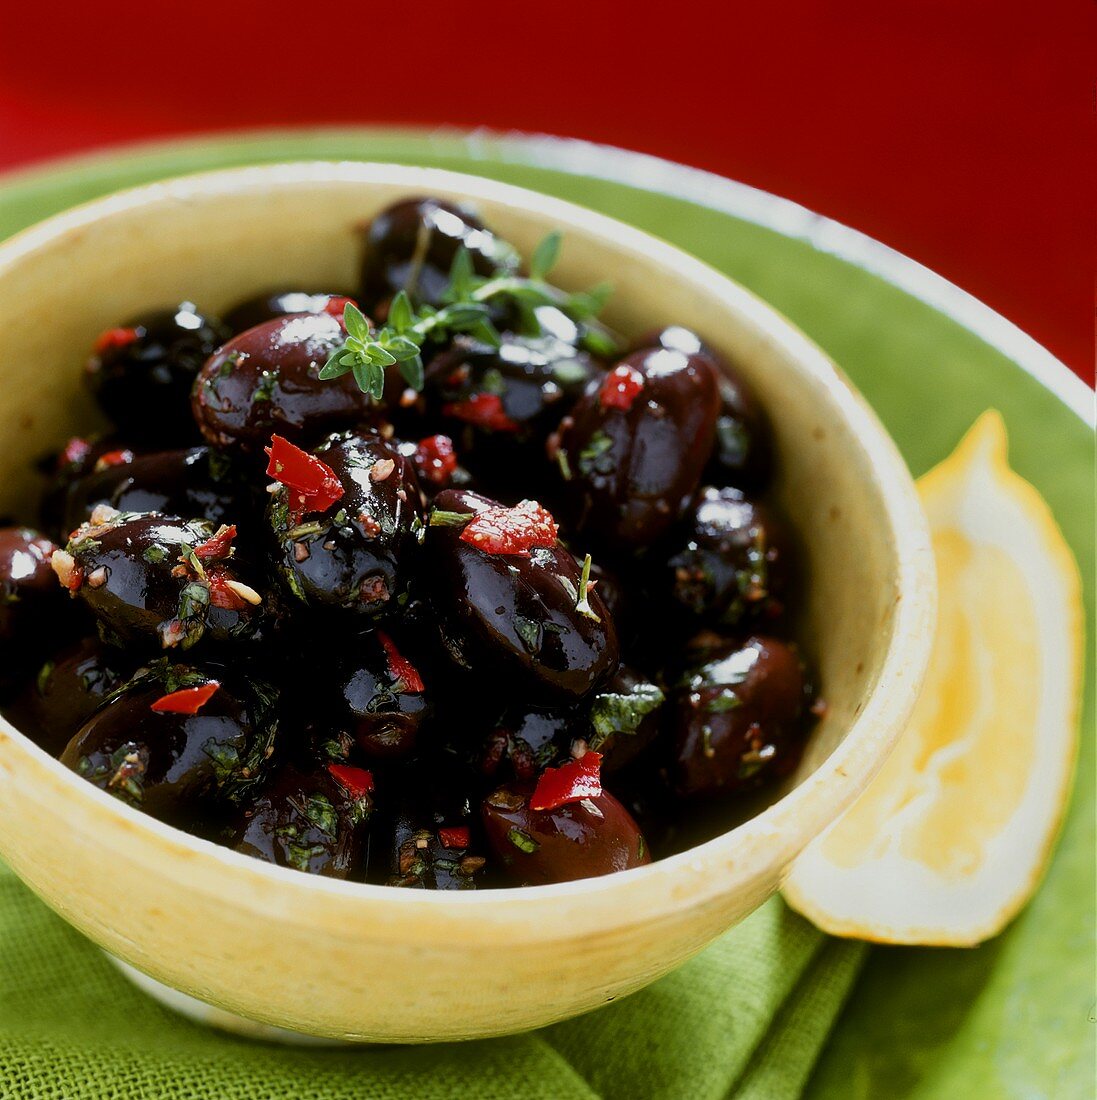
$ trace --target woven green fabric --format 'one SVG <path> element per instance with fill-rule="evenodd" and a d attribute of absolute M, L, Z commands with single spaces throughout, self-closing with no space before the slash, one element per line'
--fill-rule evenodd
<path fill-rule="evenodd" d="M 775 899 L 707 951 L 649 989 L 592 1014 L 537 1033 L 492 1041 L 424 1047 L 309 1050 L 248 1041 L 198 1026 L 166 1010 L 132 986 L 97 949 L 39 902 L 10 872 L 0 866 L 0 1096 L 5 1100 L 350 1100 L 459 1097 L 564 1100 L 596 1097 L 782 1100 L 798 1096 L 846 996 L 863 954 L 863 945 L 828 940 Z"/>

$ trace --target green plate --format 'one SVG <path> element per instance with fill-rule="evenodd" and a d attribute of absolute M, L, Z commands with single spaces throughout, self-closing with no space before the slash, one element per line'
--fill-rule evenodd
<path fill-rule="evenodd" d="M 1094 668 L 1094 451 L 1092 391 L 1018 329 L 945 280 L 869 238 L 778 198 L 704 173 L 636 154 L 557 139 L 376 130 L 246 135 L 140 148 L 7 176 L 0 191 L 0 237 L 103 193 L 163 177 L 224 166 L 298 159 L 365 159 L 434 165 L 488 176 L 561 196 L 644 228 L 692 252 L 762 295 L 809 334 L 843 367 L 877 410 L 917 475 L 944 457 L 983 409 L 998 407 L 1009 426 L 1012 464 L 1048 499 L 1079 561 L 1086 587 L 1087 668 Z M 811 1097 L 1079 1097 L 1092 1095 L 1094 1055 L 1094 696 L 1090 679 L 1083 716 L 1084 737 L 1071 813 L 1047 878 L 1036 899 L 1004 935 L 976 950 L 875 948 L 807 1091 Z"/>

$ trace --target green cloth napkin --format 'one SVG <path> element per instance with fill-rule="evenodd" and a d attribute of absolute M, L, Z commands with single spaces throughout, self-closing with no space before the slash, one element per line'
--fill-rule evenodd
<path fill-rule="evenodd" d="M 44 906 L 0 864 L 0 1097 L 8 1100 L 381 1100 L 475 1097 L 479 1100 L 566 1100 L 595 1097 L 783 1100 L 799 1095 L 859 969 L 865 945 L 828 939 L 775 899 L 703 953 L 645 991 L 588 1015 L 535 1033 L 467 1044 L 320 1050 L 248 1041 L 204 1028 L 168 1011 L 133 987 L 94 946 Z"/>

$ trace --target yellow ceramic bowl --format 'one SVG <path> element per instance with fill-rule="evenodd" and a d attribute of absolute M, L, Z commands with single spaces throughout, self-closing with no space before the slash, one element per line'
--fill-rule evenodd
<path fill-rule="evenodd" d="M 195 176 L 121 193 L 53 218 L 0 245 L 0 513 L 27 513 L 37 490 L 29 459 L 95 421 L 79 375 L 82 358 L 98 332 L 143 309 L 191 297 L 215 312 L 245 296 L 278 285 L 354 285 L 360 224 L 396 198 L 425 193 L 469 202 L 525 253 L 551 228 L 565 232 L 565 247 L 554 278 L 575 289 L 608 278 L 616 288 L 606 319 L 627 334 L 674 322 L 696 329 L 749 378 L 772 417 L 781 461 L 776 497 L 802 533 L 812 580 L 804 620 L 829 708 L 783 797 L 737 828 L 683 854 L 622 874 L 553 886 L 451 894 L 394 889 L 312 877 L 238 855 L 147 818 L 86 783 L 0 719 L 0 853 L 50 906 L 108 951 L 170 987 L 251 1019 L 325 1037 L 404 1042 L 468 1038 L 520 1031 L 588 1010 L 649 983 L 696 952 L 771 896 L 797 853 L 848 806 L 879 768 L 907 719 L 924 672 L 933 624 L 935 586 L 927 530 L 908 471 L 877 419 L 822 352 L 763 302 L 705 265 L 651 236 L 562 201 L 470 176 L 390 165 L 313 163 L 234 170 Z"/>

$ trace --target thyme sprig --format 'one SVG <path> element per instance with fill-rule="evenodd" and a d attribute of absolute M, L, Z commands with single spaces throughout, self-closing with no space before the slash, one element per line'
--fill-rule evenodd
<path fill-rule="evenodd" d="M 492 347 L 499 347 L 502 340 L 491 319 L 492 305 L 511 305 L 518 313 L 524 334 L 538 337 L 543 331 L 536 309 L 553 305 L 584 326 L 583 343 L 592 353 L 609 356 L 617 350 L 617 339 L 595 320 L 613 289 L 606 283 L 580 293 L 568 293 L 546 281 L 559 256 L 562 236 L 553 231 L 538 244 L 532 255 L 528 277 L 507 273 L 486 277 L 476 273 L 470 251 L 462 245 L 455 254 L 448 284 L 438 309 L 425 304 L 416 309 L 404 289 L 393 297 L 385 324 L 374 330 L 360 308 L 348 301 L 342 314 L 347 339 L 333 351 L 318 376 L 325 381 L 351 372 L 359 388 L 377 402 L 383 395 L 386 368 L 396 363 L 407 385 L 418 392 L 424 385 L 423 347 L 429 341 L 438 342 L 462 333 Z"/>

